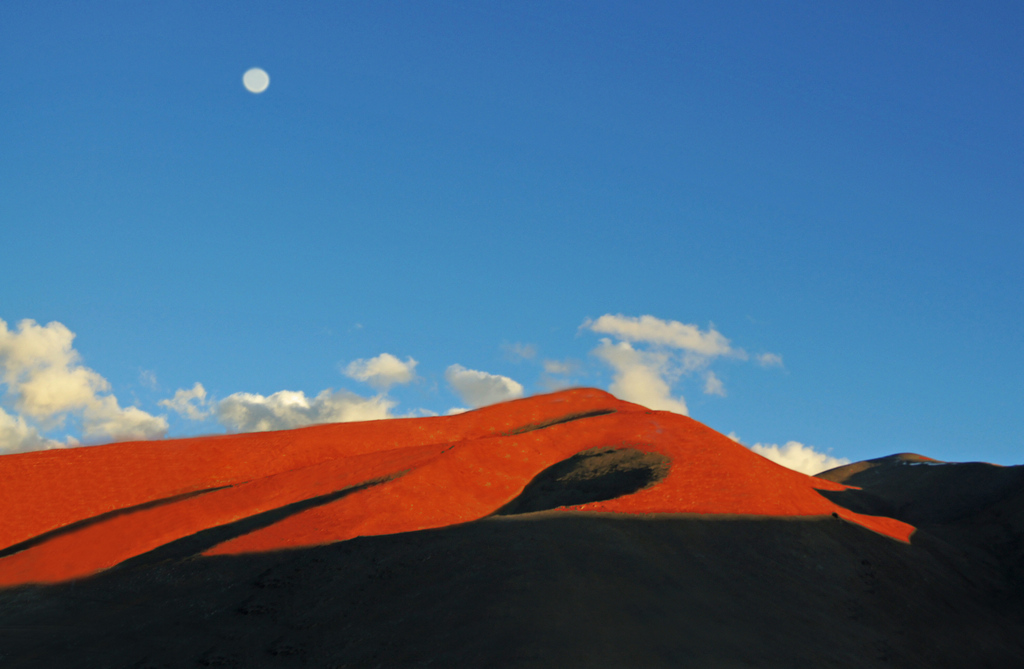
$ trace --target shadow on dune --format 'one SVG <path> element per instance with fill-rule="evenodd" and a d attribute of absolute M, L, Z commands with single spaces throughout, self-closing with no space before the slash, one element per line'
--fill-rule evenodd
<path fill-rule="evenodd" d="M 357 539 L 315 548 L 239 556 L 195 557 L 133 564 L 73 583 L 0 590 L 0 663 L 5 667 L 294 667 L 488 666 L 493 667 L 892 667 L 1018 667 L 1024 665 L 1024 622 L 1020 602 L 1006 598 L 1000 574 L 980 567 L 961 572 L 948 544 L 923 540 L 909 546 L 840 520 L 610 515 L 551 511 L 499 517 L 439 529 Z"/>
<path fill-rule="evenodd" d="M 0 558 L 6 557 L 41 544 L 60 536 L 70 534 L 124 515 L 172 504 L 207 493 L 223 489 L 231 486 L 219 486 L 190 492 L 160 499 L 115 510 L 68 524 L 64 526 L 36 536 L 0 550 Z"/>
<path fill-rule="evenodd" d="M 503 436 L 512 436 L 542 429 L 578 420 L 616 413 L 614 409 L 600 409 L 591 411 L 574 413 L 547 420 L 529 424 L 516 428 L 504 433 Z"/>
<path fill-rule="evenodd" d="M 590 448 L 544 470 L 533 479 L 516 498 L 496 511 L 493 515 L 515 515 L 607 500 L 630 494 L 651 486 L 665 478 L 669 471 L 670 459 L 664 455 L 626 447 Z"/>
<path fill-rule="evenodd" d="M 400 477 L 401 473 L 391 476 L 378 478 L 359 485 L 306 499 L 267 511 L 243 518 L 237 521 L 208 529 L 161 546 L 153 550 L 120 563 L 113 569 L 126 569 L 171 560 L 178 560 L 197 555 L 219 544 L 251 532 L 268 527 L 280 521 L 309 509 L 324 505 L 354 493 Z"/>

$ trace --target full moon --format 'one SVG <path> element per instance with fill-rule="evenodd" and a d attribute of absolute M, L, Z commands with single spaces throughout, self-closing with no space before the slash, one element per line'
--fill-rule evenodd
<path fill-rule="evenodd" d="M 270 82 L 269 76 L 262 68 L 251 68 L 243 74 L 243 83 L 246 89 L 253 93 L 261 93 L 266 90 Z"/>

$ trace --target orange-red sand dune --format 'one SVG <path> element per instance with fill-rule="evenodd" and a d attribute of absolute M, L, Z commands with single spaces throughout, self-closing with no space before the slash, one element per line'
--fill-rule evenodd
<path fill-rule="evenodd" d="M 606 474 L 650 475 L 632 488 L 564 508 L 575 511 L 629 514 L 683 513 L 799 517 L 835 515 L 906 543 L 915 528 L 891 518 L 858 514 L 830 502 L 818 490 L 844 491 L 848 486 L 794 472 L 771 462 L 692 419 L 631 404 L 595 389 L 575 389 L 501 404 L 454 416 L 321 425 L 286 431 L 108 445 L 0 456 L 0 506 L 0 585 L 55 582 L 88 575 L 183 538 L 292 505 L 295 511 L 204 550 L 207 555 L 268 551 L 342 541 L 360 536 L 400 533 L 472 521 L 511 508 L 546 471 L 579 455 L 606 454 L 588 473 L 571 472 L 554 481 Z"/>

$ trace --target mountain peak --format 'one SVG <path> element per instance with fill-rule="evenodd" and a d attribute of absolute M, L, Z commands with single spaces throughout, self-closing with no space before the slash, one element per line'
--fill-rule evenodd
<path fill-rule="evenodd" d="M 319 425 L 292 430 L 109 445 L 0 456 L 0 476 L 6 483 L 1 500 L 8 511 L 0 522 L 0 585 L 58 581 L 84 576 L 151 553 L 172 550 L 208 555 L 227 555 L 313 546 L 368 536 L 444 527 L 490 516 L 556 509 L 566 512 L 723 516 L 836 517 L 906 542 L 914 527 L 895 519 L 858 514 L 830 501 L 818 491 L 845 491 L 843 484 L 807 476 L 777 465 L 690 418 L 629 403 L 596 389 L 579 388 L 493 405 L 459 415 Z"/>

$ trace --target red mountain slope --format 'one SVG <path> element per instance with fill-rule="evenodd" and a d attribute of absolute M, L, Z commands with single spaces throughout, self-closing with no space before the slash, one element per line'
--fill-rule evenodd
<path fill-rule="evenodd" d="M 778 466 L 692 419 L 627 403 L 595 389 L 575 389 L 501 404 L 455 416 L 331 424 L 286 431 L 120 444 L 0 456 L 0 503 L 6 512 L 0 519 L 0 585 L 54 582 L 87 575 L 186 537 L 248 519 L 268 519 L 237 531 L 203 552 L 209 555 L 264 551 L 341 541 L 358 536 L 399 533 L 472 521 L 512 507 L 526 499 L 573 500 L 571 510 L 623 513 L 675 513 L 804 516 L 834 515 L 905 542 L 915 528 L 890 518 L 857 514 L 830 502 L 816 490 L 846 490 L 848 486 L 807 476 Z"/>

